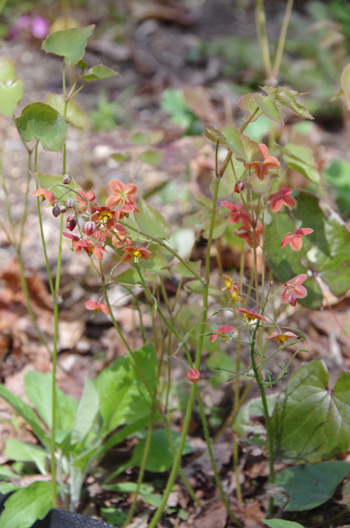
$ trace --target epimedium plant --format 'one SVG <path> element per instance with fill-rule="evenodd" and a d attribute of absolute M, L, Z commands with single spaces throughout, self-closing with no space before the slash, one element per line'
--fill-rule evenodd
<path fill-rule="evenodd" d="M 278 363 L 276 355 L 287 346 L 299 344 L 305 339 L 301 331 L 279 324 L 286 306 L 296 307 L 297 301 L 314 308 L 321 305 L 323 283 L 339 296 L 349 288 L 346 252 L 350 239 L 350 233 L 337 215 L 325 207 L 315 195 L 283 186 L 285 167 L 297 169 L 313 183 L 318 183 L 319 176 L 309 149 L 291 144 L 270 146 L 276 156 L 271 155 L 267 146 L 250 139 L 251 123 L 264 116 L 283 125 L 282 112 L 286 110 L 303 119 L 313 118 L 297 98 L 301 94 L 287 87 L 264 86 L 261 92 L 243 96 L 238 106 L 247 113 L 240 129 L 234 124 L 219 128 L 207 125 L 203 134 L 214 144 L 215 158 L 212 199 L 196 198 L 201 207 L 191 219 L 193 249 L 200 236 L 208 241 L 203 275 L 200 263 L 191 261 L 192 250 L 184 258 L 177 250 L 168 224 L 161 214 L 138 195 L 137 185 L 114 179 L 109 182 L 110 193 L 105 204 L 100 204 L 94 191 L 85 192 L 67 172 L 66 145 L 68 125 L 79 126 L 85 121 L 74 98 L 86 84 L 118 74 L 103 65 L 88 68 L 83 58 L 87 40 L 92 34 L 93 26 L 52 32 L 43 43 L 43 49 L 62 58 L 63 95 L 49 94 L 45 101 L 28 105 L 14 121 L 28 154 L 28 175 L 25 205 L 29 197 L 30 180 L 35 180 L 39 224 L 50 289 L 54 303 L 54 339 L 52 351 L 37 325 L 28 294 L 21 249 L 27 204 L 18 231 L 12 219 L 3 168 L 1 174 L 10 229 L 1 224 L 17 254 L 28 310 L 39 337 L 52 355 L 52 374 L 46 376 L 33 372 L 27 374 L 25 385 L 26 393 L 36 412 L 4 387 L 0 387 L 0 394 L 29 425 L 42 447 L 9 440 L 5 449 L 12 460 L 33 462 L 44 475 L 50 460 L 51 482 L 36 482 L 26 489 L 16 490 L 11 483 L 2 484 L 2 492 L 14 491 L 0 517 L 0 528 L 10 526 L 15 510 L 17 527 L 27 528 L 38 518 L 43 518 L 51 507 L 56 507 L 59 492 L 67 508 L 73 509 L 79 500 L 87 471 L 94 473 L 106 489 L 121 491 L 124 487 L 109 482 L 129 466 L 140 466 L 137 483 L 131 489 L 136 494 L 123 524 L 127 527 L 134 514 L 139 493 L 157 508 L 148 527 L 155 528 L 165 508 L 178 473 L 193 501 L 202 506 L 181 469 L 182 455 L 190 450 L 186 438 L 196 398 L 218 490 L 233 524 L 243 526 L 225 494 L 215 463 L 201 392 L 203 353 L 221 342 L 236 344 L 235 370 L 219 364 L 210 367 L 234 380 L 234 399 L 230 421 L 235 433 L 233 455 L 237 484 L 237 500 L 243 504 L 238 475 L 239 438 L 244 438 L 250 427 L 249 415 L 257 412 L 242 406 L 253 383 L 258 384 L 260 399 L 254 403 L 265 420 L 270 483 L 292 488 L 296 473 L 275 475 L 274 462 L 281 459 L 290 464 L 320 463 L 347 449 L 350 443 L 350 429 L 345 423 L 350 409 L 347 401 L 349 374 L 343 373 L 333 388 L 329 389 L 327 372 L 323 361 L 310 362 L 293 374 L 277 399 L 266 396 L 266 387 L 274 386 L 287 375 L 289 366 Z M 99 310 L 110 318 L 128 353 L 102 372 L 95 382 L 87 380 L 81 402 L 66 396 L 56 388 L 57 353 L 62 245 L 67 238 L 78 258 L 88 257 L 101 283 L 101 296 L 86 302 L 86 308 L 96 314 Z M 222 274 L 221 290 L 210 284 L 211 248 L 230 224 L 235 225 L 234 234 L 253 252 L 253 266 L 250 285 L 243 282 L 244 250 L 239 277 Z M 117 323 L 109 293 L 116 283 L 129 290 L 140 318 L 143 347 L 134 351 Z M 189 392 L 185 403 L 181 435 L 169 429 L 173 385 L 171 363 L 174 357 L 186 362 Z M 0 66 L 1 113 L 9 118 L 22 98 L 23 88 L 10 61 L 2 58 Z M 142 437 L 130 461 L 107 474 L 95 468 L 107 450 L 137 431 Z M 50 211 L 58 219 L 60 236 L 55 281 L 48 261 L 42 215 Z M 47 151 L 62 152 L 62 173 L 54 175 L 39 172 L 39 144 Z M 170 471 L 168 481 L 161 497 L 142 484 L 145 471 Z M 152 322 L 152 335 L 148 336 L 142 321 L 142 310 L 134 289 L 135 284 L 143 289 Z M 171 276 L 171 270 L 181 277 L 173 300 L 167 295 L 164 279 Z M 76 66 L 79 72 L 69 92 L 66 87 L 65 65 Z M 285 286 L 277 287 L 266 277 L 265 262 Z M 106 274 L 104 263 L 107 254 L 113 255 L 114 268 Z M 14 470 L 4 466 L 1 475 L 6 481 L 14 478 Z M 343 463 L 333 488 L 350 471 Z M 274 494 L 270 493 L 267 516 L 274 516 Z M 242 367 L 242 350 L 249 350 L 250 360 Z M 201 296 L 202 302 L 189 305 L 190 296 Z M 157 461 L 152 453 L 164 450 L 166 456 Z M 217 329 L 212 322 L 220 318 L 226 322 Z M 130 263 L 130 269 L 119 273 L 118 266 Z M 279 376 L 273 372 L 271 365 L 279 367 Z M 259 277 L 258 261 L 261 257 L 263 263 Z M 16 496 L 23 506 L 19 515 Z M 336 272 L 340 265 L 345 272 L 341 276 Z M 66 483 L 66 475 L 70 476 L 70 490 Z M 265 523 L 277 527 L 276 520 Z M 322 431 L 322 441 L 315 435 Z M 233 194 L 230 201 L 221 199 Z"/>

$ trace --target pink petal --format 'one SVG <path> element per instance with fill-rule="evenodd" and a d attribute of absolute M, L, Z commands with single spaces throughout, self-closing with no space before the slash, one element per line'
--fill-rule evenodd
<path fill-rule="evenodd" d="M 302 284 L 307 278 L 307 275 L 305 274 L 299 274 L 299 275 L 295 277 L 290 281 L 294 286 L 298 286 Z"/>
<path fill-rule="evenodd" d="M 299 236 L 293 236 L 290 242 L 290 246 L 293 251 L 299 251 L 301 248 L 303 244 L 302 238 Z"/>
<path fill-rule="evenodd" d="M 235 328 L 235 327 L 228 325 L 222 325 L 219 330 L 219 332 L 223 333 L 228 332 L 232 332 Z"/>
<path fill-rule="evenodd" d="M 270 206 L 271 213 L 272 212 L 278 212 L 282 207 L 284 203 L 284 199 L 279 196 L 275 196 L 275 198 L 271 201 Z"/>
<path fill-rule="evenodd" d="M 290 292 L 288 290 L 284 290 L 282 294 L 281 301 L 282 299 L 282 303 L 288 303 Z"/>
<path fill-rule="evenodd" d="M 265 160 L 268 158 L 268 147 L 264 144 L 259 144 L 260 149 L 263 155 Z"/>
<path fill-rule="evenodd" d="M 102 303 L 101 301 L 100 306 L 101 311 L 107 315 L 110 315 L 110 312 L 108 307 L 103 301 Z"/>
<path fill-rule="evenodd" d="M 294 292 L 297 297 L 301 299 L 306 297 L 307 295 L 307 290 L 304 286 L 300 285 L 300 286 L 295 287 Z"/>
<path fill-rule="evenodd" d="M 121 199 L 119 196 L 111 195 L 113 196 L 109 196 L 106 201 L 106 206 L 112 208 L 116 206 L 120 203 Z"/>
<path fill-rule="evenodd" d="M 125 188 L 124 194 L 131 196 L 134 196 L 137 192 L 137 186 L 129 183 L 129 184 L 126 185 Z"/>
<path fill-rule="evenodd" d="M 294 237 L 293 236 L 293 235 L 289 233 L 289 234 L 286 235 L 283 239 L 281 243 L 281 248 L 283 248 L 289 244 Z"/>
<path fill-rule="evenodd" d="M 287 205 L 289 207 L 294 207 L 296 204 L 295 198 L 291 196 L 284 196 L 283 200 L 284 200 L 285 205 Z"/>
<path fill-rule="evenodd" d="M 121 181 L 116 179 L 109 181 L 109 186 L 112 193 L 116 195 L 119 195 L 124 193 L 125 191 L 125 184 Z"/>
<path fill-rule="evenodd" d="M 100 306 L 99 305 L 95 300 L 89 300 L 85 302 L 85 307 L 89 310 L 95 310 L 99 309 Z"/>

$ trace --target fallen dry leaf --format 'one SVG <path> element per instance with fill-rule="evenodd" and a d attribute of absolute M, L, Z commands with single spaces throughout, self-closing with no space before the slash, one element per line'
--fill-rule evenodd
<path fill-rule="evenodd" d="M 223 503 L 216 499 L 208 502 L 194 521 L 194 528 L 224 528 L 226 522 L 227 516 L 227 512 L 225 507 Z"/>

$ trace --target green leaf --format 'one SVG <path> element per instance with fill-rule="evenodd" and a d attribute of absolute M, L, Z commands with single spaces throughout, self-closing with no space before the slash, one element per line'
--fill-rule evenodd
<path fill-rule="evenodd" d="M 0 468 L 0 480 L 6 480 L 6 479 L 10 480 L 18 477 L 19 476 L 8 467 L 1 465 Z"/>
<path fill-rule="evenodd" d="M 67 192 L 68 191 L 67 186 L 64 185 L 62 181 L 64 176 L 42 173 L 36 173 L 29 171 L 35 179 L 40 187 L 42 187 L 52 192 L 57 200 L 60 200 L 64 205 L 69 197 L 75 198 L 75 193 L 71 191 Z M 74 180 L 72 180 L 69 186 L 79 190 L 79 188 L 76 184 Z"/>
<path fill-rule="evenodd" d="M 216 218 L 214 222 L 214 227 L 212 235 L 213 239 L 221 238 L 229 224 L 228 220 L 219 218 Z M 210 230 L 211 220 L 209 220 L 203 224 L 203 238 L 208 239 Z"/>
<path fill-rule="evenodd" d="M 173 271 L 180 274 L 183 277 L 189 278 L 193 278 L 193 273 L 185 266 L 180 262 L 179 262 L 174 266 Z M 201 265 L 201 261 L 194 262 L 188 261 L 186 262 L 188 265 L 195 273 L 200 274 Z"/>
<path fill-rule="evenodd" d="M 81 78 L 88 82 L 108 78 L 112 76 L 117 76 L 121 75 L 117 72 L 101 64 L 102 65 L 97 65 L 93 67 L 88 70 L 82 75 L 81 74 Z"/>
<path fill-rule="evenodd" d="M 23 95 L 24 87 L 24 83 L 18 79 L 14 81 L 0 82 L 0 114 L 6 117 L 10 117 L 13 113 L 22 99 Z"/>
<path fill-rule="evenodd" d="M 170 276 L 169 269 L 169 264 L 167 260 L 164 255 L 159 252 L 152 251 L 151 255 L 151 259 L 147 260 L 140 260 L 139 265 L 142 271 L 149 273 L 165 276 Z"/>
<path fill-rule="evenodd" d="M 133 286 L 140 283 L 140 277 L 136 269 L 135 268 L 131 268 L 121 273 L 113 278 L 112 280 L 118 284 L 120 284 L 128 286 Z M 152 282 L 154 281 L 154 277 L 144 276 L 145 281 L 148 282 Z"/>
<path fill-rule="evenodd" d="M 278 519 L 273 519 L 269 520 L 265 519 L 262 519 L 262 522 L 268 526 L 272 528 L 304 528 L 303 526 L 298 523 L 290 521 Z"/>
<path fill-rule="evenodd" d="M 172 122 L 184 128 L 189 128 L 191 124 L 195 119 L 195 117 L 189 108 L 180 90 L 168 88 L 162 93 L 161 105 L 162 109 L 169 114 L 170 114 Z"/>
<path fill-rule="evenodd" d="M 306 192 L 301 192 L 296 198 L 297 206 L 293 210 L 297 219 L 301 220 L 303 227 L 311 227 L 315 231 L 310 235 L 303 237 L 303 246 L 300 251 L 295 252 L 288 246 L 281 250 L 280 244 L 283 236 L 300 225 L 296 225 L 287 213 L 282 211 L 271 214 L 271 222 L 265 231 L 266 253 L 268 262 L 273 271 L 282 282 L 286 282 L 299 274 L 310 272 L 310 277 L 303 283 L 309 292 L 305 299 L 300 300 L 301 304 L 314 309 L 320 309 L 323 297 L 319 284 L 316 277 L 322 280 L 337 297 L 343 294 L 350 288 L 350 270 L 348 252 L 350 241 L 350 233 L 348 227 L 334 211 L 320 203 L 316 196 Z"/>
<path fill-rule="evenodd" d="M 44 431 L 39 420 L 31 408 L 26 404 L 23 401 L 20 397 L 14 395 L 10 391 L 0 384 L 0 397 L 2 397 L 26 422 L 30 426 L 34 433 L 42 443 L 48 447 L 48 443 L 46 439 Z"/>
<path fill-rule="evenodd" d="M 146 463 L 145 469 L 148 471 L 157 472 L 164 472 L 171 468 L 173 464 L 173 457 L 166 434 L 165 429 L 161 429 L 152 432 L 150 448 Z M 146 442 L 146 438 L 143 438 L 137 445 L 134 450 L 133 456 L 129 462 L 130 466 L 138 466 L 141 464 Z M 176 453 L 180 442 L 180 432 L 170 430 L 170 434 Z M 186 442 L 183 452 L 183 455 L 190 453 L 192 450 L 191 446 Z"/>
<path fill-rule="evenodd" d="M 7 81 L 11 81 L 15 80 L 17 76 L 15 67 L 13 62 L 8 59 L 4 58 L 0 58 L 0 81 L 4 83 L 7 83 Z"/>
<path fill-rule="evenodd" d="M 75 418 L 71 435 L 71 443 L 73 444 L 80 441 L 82 442 L 93 426 L 99 409 L 99 398 L 98 393 L 92 381 L 86 377 L 84 389 Z"/>
<path fill-rule="evenodd" d="M 33 483 L 26 488 L 20 489 L 16 491 L 6 500 L 4 510 L 0 517 L 0 528 L 28 528 L 32 526 L 36 520 L 44 518 L 52 507 L 52 492 L 51 483 L 38 481 Z"/>
<path fill-rule="evenodd" d="M 74 100 L 69 100 L 67 105 L 66 118 L 69 123 L 73 126 L 80 129 L 88 130 L 88 121 L 86 116 L 82 109 L 78 105 Z M 64 115 L 64 109 L 65 101 L 63 95 L 55 94 L 50 92 L 47 95 L 44 102 L 53 108 L 63 117 Z"/>
<path fill-rule="evenodd" d="M 226 139 L 224 135 L 217 129 L 214 126 L 210 125 L 205 125 L 203 135 L 215 143 L 219 142 L 220 145 L 226 146 Z"/>
<path fill-rule="evenodd" d="M 57 31 L 50 34 L 42 43 L 42 49 L 48 53 L 52 53 L 59 56 L 65 57 L 66 62 L 71 66 L 73 66 L 81 60 L 84 54 L 87 43 L 87 39 L 92 35 L 95 25 L 91 25 L 84 28 L 73 28 Z"/>
<path fill-rule="evenodd" d="M 286 87 L 279 87 L 278 92 L 276 96 L 277 99 L 281 105 L 286 107 L 290 110 L 295 114 L 300 117 L 313 120 L 313 117 L 304 106 L 297 102 L 294 95 L 303 95 L 295 92 Z"/>
<path fill-rule="evenodd" d="M 19 487 L 11 483 L 4 482 L 0 482 L 0 493 L 4 494 L 10 493 L 17 490 L 18 488 Z"/>
<path fill-rule="evenodd" d="M 153 165 L 157 165 L 161 163 L 163 159 L 164 154 L 163 151 L 162 151 L 148 150 L 150 151 L 145 151 L 139 154 L 138 156 L 140 160 L 141 161 L 148 164 Z"/>
<path fill-rule="evenodd" d="M 104 507 L 100 508 L 101 512 L 101 513 L 104 518 L 108 523 L 116 526 L 120 525 L 121 527 L 125 521 L 127 517 L 127 515 L 123 512 L 122 512 L 115 508 L 111 508 Z"/>
<path fill-rule="evenodd" d="M 211 377 L 210 382 L 214 388 L 218 388 L 220 384 L 224 382 L 228 378 L 228 373 L 224 371 L 217 371 L 212 367 L 219 366 L 225 369 L 232 370 L 236 370 L 236 361 L 230 356 L 226 353 L 222 352 L 219 352 L 211 356 L 207 361 L 207 364 L 212 371 L 215 372 L 215 375 Z"/>
<path fill-rule="evenodd" d="M 257 108 L 258 106 L 254 96 L 258 95 L 259 94 L 246 94 L 239 100 L 238 105 L 241 109 L 246 111 L 250 113 L 248 114 L 253 114 Z"/>
<path fill-rule="evenodd" d="M 348 107 L 348 111 L 350 108 L 350 64 L 348 64 L 344 69 L 341 76 L 341 84 L 346 100 Z"/>
<path fill-rule="evenodd" d="M 66 139 L 67 127 L 64 120 L 55 109 L 43 103 L 34 103 L 24 108 L 20 117 L 13 119 L 21 136 L 26 142 L 30 141 L 34 138 L 41 140 L 44 150 L 61 152 Z"/>
<path fill-rule="evenodd" d="M 34 462 L 42 474 L 46 475 L 46 451 L 40 447 L 30 444 L 25 443 L 14 439 L 8 439 L 6 443 L 5 453 L 11 460 L 29 462 Z"/>
<path fill-rule="evenodd" d="M 258 143 L 252 140 L 246 135 L 242 134 L 241 136 L 244 147 L 245 155 L 244 161 L 252 162 L 255 161 L 263 162 L 264 161 L 264 157 Z"/>
<path fill-rule="evenodd" d="M 279 112 L 279 110 L 276 106 L 276 103 L 274 95 L 269 95 L 265 97 L 258 93 L 257 92 L 254 96 L 255 101 L 258 106 L 267 117 L 282 124 L 284 124 Z"/>
<path fill-rule="evenodd" d="M 350 442 L 350 402 L 348 396 L 350 388 L 350 373 L 342 373 L 332 390 L 328 386 L 328 373 L 323 360 L 317 360 L 301 367 L 291 376 L 277 403 L 272 422 L 275 443 L 276 457 L 287 463 L 312 463 L 331 459 L 335 454 L 344 452 L 348 449 Z"/>
<path fill-rule="evenodd" d="M 225 137 L 227 145 L 232 152 L 244 158 L 246 154 L 242 139 L 242 136 L 237 128 L 233 124 L 225 127 L 222 127 L 221 132 L 224 137 Z"/>
<path fill-rule="evenodd" d="M 132 358 L 129 353 L 127 356 L 119 358 L 113 366 L 103 371 L 98 378 L 96 383 L 99 392 L 100 404 L 100 410 L 108 431 L 111 431 L 120 425 L 138 420 L 149 415 L 151 407 L 151 397 L 146 388 L 137 370 Z M 146 381 L 151 391 L 154 391 L 155 381 L 155 356 L 153 345 L 147 345 L 142 348 L 133 352 L 136 358 Z"/>
<path fill-rule="evenodd" d="M 202 295 L 203 291 L 203 283 L 196 279 L 191 281 L 186 282 L 186 288 L 195 293 Z M 222 291 L 218 289 L 213 286 L 209 285 L 209 295 L 214 296 L 220 296 L 222 295 Z"/>
<path fill-rule="evenodd" d="M 157 210 L 150 206 L 141 198 L 138 205 L 140 212 L 135 215 L 135 219 L 141 230 L 146 233 L 154 237 L 168 239 L 170 236 L 170 228 L 168 224 L 161 214 Z"/>
<path fill-rule="evenodd" d="M 51 430 L 52 418 L 52 395 L 51 391 L 52 385 L 52 374 L 44 374 L 34 371 L 28 371 L 25 377 L 25 390 L 26 394 L 35 407 L 39 415 Z M 60 389 L 56 388 L 56 426 L 58 431 L 71 431 L 78 406 L 78 401 L 71 397 L 65 395 Z"/>
<path fill-rule="evenodd" d="M 332 497 L 337 487 L 350 472 L 350 464 L 342 461 L 330 461 L 312 465 L 303 465 L 284 470 L 277 474 L 275 478 L 275 484 L 284 488 L 289 495 L 290 499 L 284 511 L 300 511 L 312 509 L 324 503 Z"/>
<path fill-rule="evenodd" d="M 245 438 L 250 433 L 257 435 L 264 434 L 266 429 L 259 422 L 250 420 L 252 416 L 259 417 L 264 417 L 264 412 L 261 397 L 256 398 L 252 398 L 248 403 L 241 407 L 233 421 L 232 428 L 240 438 Z M 278 394 L 272 394 L 267 396 L 267 403 L 270 417 L 273 414 Z M 226 377 L 227 379 L 227 372 Z"/>
<path fill-rule="evenodd" d="M 284 159 L 287 164 L 289 168 L 293 169 L 299 172 L 312 182 L 316 183 L 320 183 L 320 175 L 317 169 L 315 161 L 313 157 L 311 149 L 298 145 L 287 143 L 284 148 L 280 149 L 284 155 Z"/>

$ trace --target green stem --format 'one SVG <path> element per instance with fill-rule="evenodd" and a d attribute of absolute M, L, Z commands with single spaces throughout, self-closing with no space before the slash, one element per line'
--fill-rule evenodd
<path fill-rule="evenodd" d="M 216 177 L 215 181 L 213 202 L 206 257 L 206 265 L 205 282 L 201 277 L 200 279 L 203 284 L 203 310 L 201 322 L 201 327 L 198 342 L 195 361 L 195 367 L 198 371 L 200 368 L 201 358 L 205 329 L 207 321 L 208 297 L 208 288 L 210 269 L 210 251 L 213 235 L 217 205 L 218 194 L 220 182 L 220 178 Z M 195 391 L 195 386 L 192 385 L 189 399 L 182 430 L 179 447 L 175 457 L 174 463 L 161 503 L 156 512 L 148 528 L 155 528 L 157 523 L 161 516 L 174 483 L 176 475 L 179 469 L 183 450 L 185 443 L 189 425 L 193 407 Z M 217 174 L 217 166 L 216 171 Z"/>
<path fill-rule="evenodd" d="M 273 80 L 277 80 L 282 59 L 284 48 L 288 27 L 291 14 L 293 6 L 294 0 L 288 0 L 284 17 L 280 34 L 277 50 L 274 63 L 272 74 Z"/>
<path fill-rule="evenodd" d="M 257 333 L 260 323 L 259 319 L 255 326 L 253 333 L 250 352 L 253 372 L 254 372 L 254 376 L 258 385 L 262 401 L 265 420 L 266 424 L 267 434 L 267 439 L 269 458 L 269 480 L 270 484 L 273 484 L 275 475 L 274 472 L 274 446 L 271 421 L 269 414 L 267 402 L 264 385 L 263 381 L 261 380 L 255 359 L 255 345 Z M 270 496 L 269 502 L 268 513 L 268 517 L 271 517 L 273 512 L 274 498 Z"/>
<path fill-rule="evenodd" d="M 264 65 L 265 73 L 266 78 L 269 79 L 271 75 L 271 65 L 269 49 L 268 44 L 268 40 L 266 32 L 266 20 L 263 0 L 256 0 L 255 6 L 256 22 L 256 26 L 258 38 L 260 44 L 263 61 Z"/>
<path fill-rule="evenodd" d="M 238 527 L 242 528 L 242 525 L 232 511 L 223 490 L 218 472 L 216 467 L 211 445 L 210 437 L 205 414 L 201 397 L 198 385 L 195 385 L 196 392 L 197 398 L 199 405 L 206 443 L 207 443 L 208 451 L 216 482 L 222 501 L 224 504 L 231 519 Z"/>
<path fill-rule="evenodd" d="M 169 495 L 173 488 L 175 481 L 176 476 L 178 472 L 180 465 L 183 451 L 185 444 L 188 429 L 190 422 L 194 400 L 195 394 L 195 385 L 193 384 L 191 388 L 188 404 L 184 420 L 182 434 L 180 440 L 179 446 L 175 457 L 173 465 L 161 503 L 148 527 L 149 528 L 156 528 L 158 522 L 166 506 Z"/>

